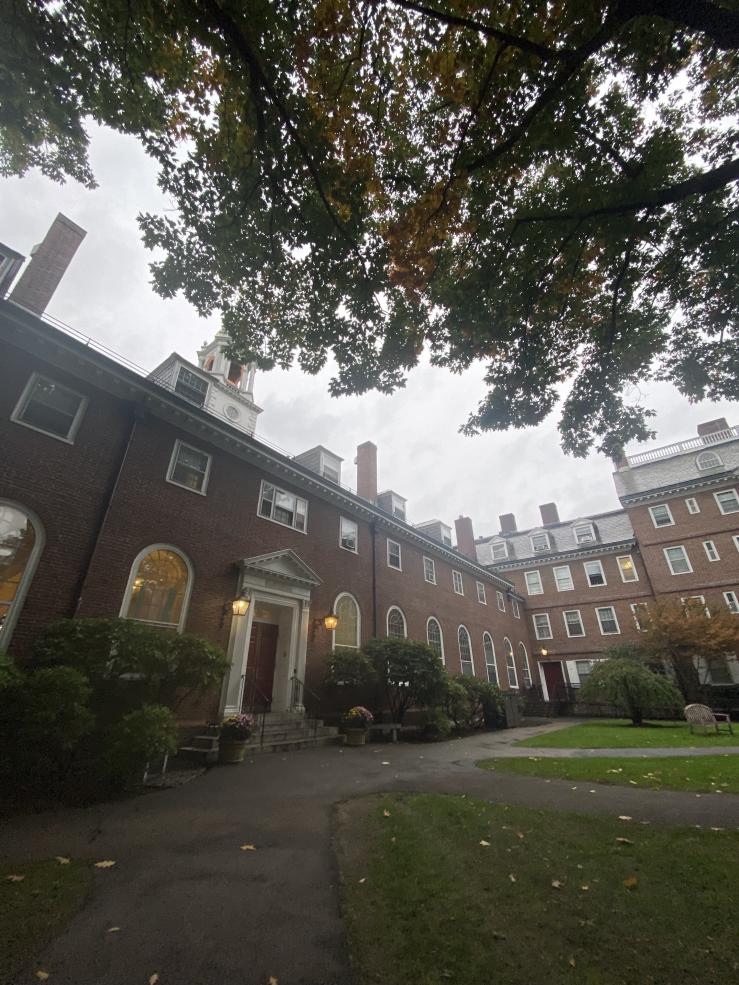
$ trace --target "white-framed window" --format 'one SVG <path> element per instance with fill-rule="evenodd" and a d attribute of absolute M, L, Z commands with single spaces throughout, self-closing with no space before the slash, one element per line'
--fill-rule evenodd
<path fill-rule="evenodd" d="M 697 595 L 680 598 L 687 613 L 691 608 L 698 607 L 702 608 L 706 615 L 710 617 L 710 610 L 705 605 L 705 595 Z"/>
<path fill-rule="evenodd" d="M 511 642 L 506 636 L 503 641 L 506 660 L 507 674 L 509 682 L 509 686 L 513 689 L 518 689 L 518 679 L 513 649 Z"/>
<path fill-rule="evenodd" d="M 0 502 L 0 652 L 4 652 L 7 648 L 37 566 L 39 558 L 44 546 L 45 538 L 43 527 L 35 514 L 20 504 L 3 498 Z"/>
<path fill-rule="evenodd" d="M 715 562 L 720 560 L 720 556 L 714 542 L 711 540 L 707 540 L 702 542 L 707 557 L 710 562 Z"/>
<path fill-rule="evenodd" d="M 592 672 L 593 666 L 593 660 L 575 660 L 575 667 L 579 681 L 580 686 L 584 685 Z"/>
<path fill-rule="evenodd" d="M 625 583 L 639 581 L 637 570 L 631 555 L 616 557 L 617 563 L 622 580 Z"/>
<path fill-rule="evenodd" d="M 499 681 L 495 655 L 495 650 L 493 641 L 490 633 L 486 631 L 483 634 L 483 648 L 485 660 L 487 677 L 488 682 L 499 686 Z"/>
<path fill-rule="evenodd" d="M 542 553 L 550 550 L 550 535 L 546 532 L 539 532 L 531 535 L 530 538 L 531 548 L 534 553 Z"/>
<path fill-rule="evenodd" d="M 600 629 L 601 635 L 612 635 L 619 634 L 620 630 L 615 611 L 614 606 L 596 607 L 596 613 Z"/>
<path fill-rule="evenodd" d="M 464 591 L 462 574 L 456 570 L 452 570 L 453 582 L 453 588 L 455 593 L 460 595 L 464 595 Z"/>
<path fill-rule="evenodd" d="M 696 468 L 700 471 L 707 471 L 722 467 L 723 463 L 719 454 L 714 451 L 704 451 L 696 456 Z"/>
<path fill-rule="evenodd" d="M 401 547 L 400 543 L 387 539 L 387 566 L 401 572 L 402 568 Z"/>
<path fill-rule="evenodd" d="M 529 688 L 532 686 L 532 680 L 528 654 L 525 646 L 522 641 L 518 644 L 523 674 L 523 679 L 524 687 Z"/>
<path fill-rule="evenodd" d="M 639 602 L 635 603 L 631 603 L 630 607 L 635 624 L 638 631 L 643 631 L 644 625 L 648 617 L 649 605 L 645 602 Z"/>
<path fill-rule="evenodd" d="M 735 548 L 739 551 L 739 535 L 733 535 L 733 540 Z"/>
<path fill-rule="evenodd" d="M 590 588 L 591 587 L 601 587 L 607 584 L 601 560 L 585 561 L 583 565 Z"/>
<path fill-rule="evenodd" d="M 714 497 L 721 513 L 724 515 L 739 512 L 739 497 L 735 488 L 714 493 Z"/>
<path fill-rule="evenodd" d="M 340 519 L 340 537 L 339 546 L 343 549 L 354 553 L 358 553 L 358 524 L 353 520 L 342 516 Z"/>
<path fill-rule="evenodd" d="M 579 545 L 581 544 L 594 543 L 596 539 L 593 524 L 588 522 L 586 523 L 577 524 L 573 527 L 573 531 L 575 542 Z"/>
<path fill-rule="evenodd" d="M 154 544 L 146 548 L 137 555 L 132 565 L 120 613 L 121 617 L 181 632 L 184 625 L 192 584 L 192 567 L 188 558 L 177 548 L 164 544 Z"/>
<path fill-rule="evenodd" d="M 486 589 L 484 583 L 477 581 L 476 584 L 476 589 L 478 602 L 485 605 L 487 604 L 486 595 Z"/>
<path fill-rule="evenodd" d="M 73 443 L 87 405 L 87 398 L 68 387 L 34 372 L 31 376 L 23 392 L 10 417 L 11 421 L 70 444 Z"/>
<path fill-rule="evenodd" d="M 696 498 L 690 497 L 685 499 L 685 503 L 687 510 L 689 514 L 694 515 L 700 513 L 700 507 L 698 503 Z"/>
<path fill-rule="evenodd" d="M 734 614 L 739 614 L 739 600 L 737 597 L 737 593 L 733 591 L 725 591 L 723 594 L 726 604 L 730 612 Z"/>
<path fill-rule="evenodd" d="M 210 454 L 203 452 L 179 440 L 176 439 L 167 474 L 167 481 L 202 495 L 206 494 L 210 471 L 212 458 Z"/>
<path fill-rule="evenodd" d="M 458 629 L 458 642 L 460 659 L 461 671 L 464 676 L 474 676 L 474 666 L 470 635 L 465 626 L 460 625 Z"/>
<path fill-rule="evenodd" d="M 542 640 L 553 638 L 552 633 L 549 615 L 546 613 L 538 613 L 532 615 L 536 638 Z"/>
<path fill-rule="evenodd" d="M 513 597 L 510 598 L 512 612 L 515 619 L 520 619 L 520 609 L 519 604 L 517 599 Z"/>
<path fill-rule="evenodd" d="M 543 586 L 540 571 L 538 570 L 525 572 L 525 577 L 527 588 L 528 596 L 543 594 Z"/>
<path fill-rule="evenodd" d="M 508 559 L 508 545 L 506 541 L 500 540 L 498 541 L 493 541 L 490 545 L 492 561 L 500 561 Z"/>
<path fill-rule="evenodd" d="M 506 611 L 505 598 L 504 593 L 500 591 L 496 591 L 496 596 L 498 610 L 504 612 Z"/>
<path fill-rule="evenodd" d="M 423 556 L 424 580 L 429 583 L 435 585 L 437 584 L 436 578 L 435 563 L 433 559 Z"/>
<path fill-rule="evenodd" d="M 557 589 L 559 592 L 574 590 L 574 585 L 569 565 L 554 566 L 552 569 Z"/>
<path fill-rule="evenodd" d="M 397 606 L 392 606 L 388 609 L 387 616 L 387 633 L 388 637 L 399 638 L 407 638 L 407 627 L 405 615 L 401 609 Z"/>
<path fill-rule="evenodd" d="M 359 606 L 354 596 L 344 591 L 338 595 L 334 603 L 333 612 L 339 619 L 336 628 L 333 632 L 333 639 L 332 648 L 343 647 L 355 649 L 361 647 L 361 614 Z"/>
<path fill-rule="evenodd" d="M 209 387 L 208 381 L 190 370 L 186 367 L 180 365 L 174 391 L 189 402 L 201 407 L 205 405 Z"/>
<path fill-rule="evenodd" d="M 586 636 L 580 610 L 568 610 L 563 612 L 563 617 L 566 630 L 568 637 L 573 638 Z"/>
<path fill-rule="evenodd" d="M 657 528 L 674 525 L 673 517 L 670 508 L 667 504 L 661 504 L 656 506 L 650 506 L 649 510 L 654 527 Z"/>
<path fill-rule="evenodd" d="M 688 557 L 686 549 L 682 544 L 674 547 L 664 548 L 664 554 L 671 573 L 673 575 L 678 575 L 692 572 L 693 570 Z"/>
<path fill-rule="evenodd" d="M 262 517 L 305 533 L 307 529 L 307 503 L 305 499 L 283 490 L 263 480 L 261 484 L 258 513 Z"/>
<path fill-rule="evenodd" d="M 439 657 L 443 664 L 445 661 L 444 656 L 443 635 L 439 621 L 434 617 L 429 617 L 427 621 L 427 642 L 429 646 Z"/>

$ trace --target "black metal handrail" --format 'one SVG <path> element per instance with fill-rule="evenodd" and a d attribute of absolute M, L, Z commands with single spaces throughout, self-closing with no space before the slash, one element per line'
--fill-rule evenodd
<path fill-rule="evenodd" d="M 322 701 L 321 697 L 309 688 L 305 683 L 297 674 L 293 674 L 291 678 L 291 700 L 290 704 L 291 710 L 303 709 L 310 714 L 308 716 L 312 724 L 313 738 L 317 733 L 318 723 L 320 716 L 320 706 Z M 305 700 L 307 694 L 312 699 L 310 712 L 307 706 Z"/>
<path fill-rule="evenodd" d="M 272 699 L 263 691 L 259 687 L 256 682 L 256 670 L 245 673 L 244 694 L 242 700 L 242 711 L 252 716 L 258 725 L 260 749 L 264 744 L 264 739 L 266 716 L 271 710 Z"/>

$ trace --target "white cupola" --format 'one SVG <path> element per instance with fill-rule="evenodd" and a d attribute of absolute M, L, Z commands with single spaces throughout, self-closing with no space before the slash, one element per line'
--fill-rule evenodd
<path fill-rule="evenodd" d="M 225 332 L 219 332 L 211 342 L 205 342 L 198 352 L 198 366 L 217 382 L 217 386 L 211 388 L 208 410 L 222 415 L 233 423 L 253 433 L 255 429 L 257 417 L 262 410 L 254 402 L 254 382 L 257 366 L 253 363 L 244 365 L 230 359 L 226 354 L 231 339 Z"/>

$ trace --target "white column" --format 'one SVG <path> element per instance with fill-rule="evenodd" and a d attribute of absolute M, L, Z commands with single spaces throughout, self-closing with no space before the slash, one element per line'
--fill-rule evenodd
<path fill-rule="evenodd" d="M 243 695 L 244 682 L 248 653 L 248 644 L 250 637 L 253 612 L 253 600 L 245 616 L 232 616 L 232 620 L 228 651 L 231 662 L 230 670 L 226 678 L 223 700 L 223 714 L 228 715 L 240 712 Z"/>

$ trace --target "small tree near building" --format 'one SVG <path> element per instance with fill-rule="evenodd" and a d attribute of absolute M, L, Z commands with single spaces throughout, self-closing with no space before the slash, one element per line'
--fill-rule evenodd
<path fill-rule="evenodd" d="M 407 711 L 412 708 L 428 708 L 438 704 L 443 693 L 446 675 L 439 656 L 427 645 L 421 642 L 407 639 L 378 638 L 367 641 L 361 652 L 372 662 L 384 705 L 390 710 L 393 721 L 401 724 Z"/>
<path fill-rule="evenodd" d="M 680 692 L 666 677 L 653 671 L 632 657 L 618 657 L 605 660 L 596 665 L 582 689 L 582 699 L 587 702 L 611 704 L 630 718 L 634 726 L 641 726 L 648 710 L 657 709 L 677 712 L 682 704 Z"/>

